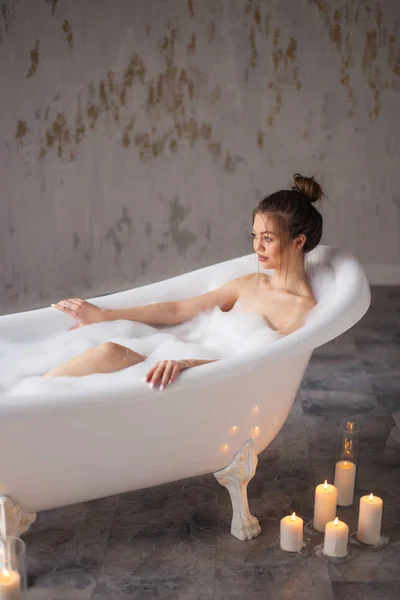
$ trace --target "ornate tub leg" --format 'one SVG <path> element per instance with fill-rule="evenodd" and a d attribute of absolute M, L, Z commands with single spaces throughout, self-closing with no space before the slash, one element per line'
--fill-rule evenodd
<path fill-rule="evenodd" d="M 258 460 L 253 440 L 249 440 L 235 456 L 233 460 L 228 466 L 214 474 L 218 482 L 222 485 L 227 488 L 231 498 L 233 513 L 231 528 L 231 534 L 239 540 L 251 539 L 259 535 L 261 528 L 257 518 L 251 515 L 248 504 L 247 491 L 248 484 L 254 476 Z"/>
<path fill-rule="evenodd" d="M 3 537 L 5 533 L 9 536 L 19 537 L 23 533 L 28 530 L 30 526 L 36 519 L 36 513 L 26 513 L 22 511 L 21 507 L 17 504 L 8 496 L 0 496 L 0 537 Z M 4 530 L 4 521 L 5 519 L 6 533 Z"/>

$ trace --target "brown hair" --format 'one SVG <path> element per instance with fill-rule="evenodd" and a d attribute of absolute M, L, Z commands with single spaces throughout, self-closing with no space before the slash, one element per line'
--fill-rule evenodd
<path fill-rule="evenodd" d="M 314 179 L 314 177 L 305 177 L 298 173 L 293 176 L 294 184 L 291 190 L 282 190 L 274 193 L 261 200 L 253 212 L 253 222 L 257 213 L 262 215 L 266 213 L 274 216 L 277 220 L 279 231 L 286 230 L 292 240 L 302 233 L 307 238 L 303 248 L 304 253 L 308 253 L 318 245 L 322 236 L 323 223 L 322 216 L 318 210 L 312 204 L 320 199 L 325 195 L 321 187 Z"/>

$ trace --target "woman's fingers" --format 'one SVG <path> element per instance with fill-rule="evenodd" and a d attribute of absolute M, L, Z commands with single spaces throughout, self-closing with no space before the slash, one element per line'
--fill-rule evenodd
<path fill-rule="evenodd" d="M 81 304 L 72 299 L 68 299 L 61 302 L 64 306 L 66 306 L 73 310 L 78 310 L 81 308 Z"/>
<path fill-rule="evenodd" d="M 60 307 L 59 306 L 70 308 L 77 308 L 83 305 L 85 301 L 78 299 L 74 298 L 70 298 L 68 299 L 64 299 L 55 304 L 51 305 L 56 307 Z"/>
<path fill-rule="evenodd" d="M 180 361 L 162 361 L 155 364 L 148 372 L 145 377 L 145 380 L 152 388 L 160 384 L 160 390 L 163 390 L 168 384 L 173 382 L 181 369 Z"/>
<path fill-rule="evenodd" d="M 149 383 L 151 385 L 152 378 L 155 371 L 157 367 L 158 363 L 155 364 L 147 373 L 145 377 L 145 382 Z"/>
<path fill-rule="evenodd" d="M 164 371 L 161 378 L 161 383 L 160 390 L 165 388 L 168 384 L 171 378 L 173 371 L 173 370 L 176 365 L 177 364 L 173 362 L 175 361 L 168 361 L 164 369 Z"/>
<path fill-rule="evenodd" d="M 52 305 L 56 308 L 65 312 L 69 312 L 73 310 L 76 310 L 77 306 L 69 301 L 65 300 L 59 302 L 54 305 Z"/>
<path fill-rule="evenodd" d="M 67 314 L 71 314 L 72 310 L 71 307 L 60 302 L 60 303 L 54 304 L 51 306 Z"/>
<path fill-rule="evenodd" d="M 178 362 L 174 364 L 173 368 L 168 384 L 170 384 L 174 382 L 177 376 L 181 369 L 181 367 L 179 361 Z"/>
<path fill-rule="evenodd" d="M 153 387 L 157 385 L 161 378 L 164 371 L 165 366 L 164 361 L 157 364 L 150 381 L 150 386 Z"/>

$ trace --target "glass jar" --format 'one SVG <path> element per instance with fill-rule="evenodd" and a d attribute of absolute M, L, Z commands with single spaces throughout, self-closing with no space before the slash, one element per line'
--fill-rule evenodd
<path fill-rule="evenodd" d="M 27 587 L 26 582 L 26 547 L 24 542 L 19 538 L 8 536 L 4 538 L 0 538 L 0 600 L 25 600 Z"/>
<path fill-rule="evenodd" d="M 361 434 L 362 427 L 360 423 L 353 421 L 342 421 L 337 426 L 335 457 L 334 484 L 338 490 L 338 497 L 337 504 L 341 507 L 351 507 L 353 504 L 359 458 Z"/>

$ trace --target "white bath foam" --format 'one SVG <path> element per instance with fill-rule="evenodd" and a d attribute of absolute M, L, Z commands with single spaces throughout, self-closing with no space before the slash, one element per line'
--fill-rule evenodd
<path fill-rule="evenodd" d="M 45 339 L 31 342 L 12 343 L 6 340 L 0 340 L 0 391 L 7 395 L 31 395 L 41 393 L 74 393 L 83 389 L 92 390 L 121 387 L 135 388 L 144 385 L 143 378 L 147 371 L 158 361 L 168 359 L 219 359 L 238 354 L 259 345 L 273 342 L 280 337 L 278 333 L 269 329 L 261 315 L 237 310 L 222 312 L 218 307 L 213 310 L 202 314 L 191 321 L 177 326 L 157 328 L 125 320 L 94 324 L 70 331 L 63 331 Z M 44 374 L 52 368 L 84 351 L 106 341 L 113 341 L 129 348 L 147 357 L 146 361 L 112 374 L 96 374 L 84 377 L 42 378 Z"/>

